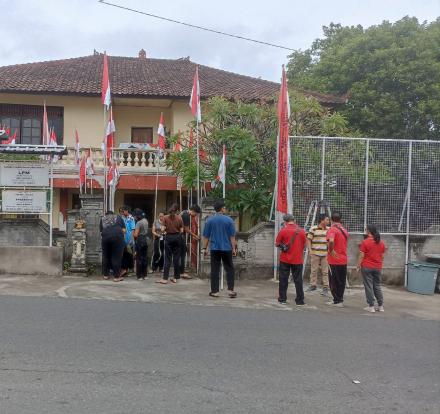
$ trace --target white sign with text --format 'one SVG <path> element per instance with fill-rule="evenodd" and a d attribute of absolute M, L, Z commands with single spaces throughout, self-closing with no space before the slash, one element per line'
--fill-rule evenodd
<path fill-rule="evenodd" d="M 49 166 L 45 164 L 31 163 L 4 163 L 0 165 L 0 186 L 11 187 L 49 187 Z"/>
<path fill-rule="evenodd" d="M 47 213 L 47 195 L 46 191 L 24 191 L 4 190 L 2 193 L 2 212 L 21 213 Z"/>

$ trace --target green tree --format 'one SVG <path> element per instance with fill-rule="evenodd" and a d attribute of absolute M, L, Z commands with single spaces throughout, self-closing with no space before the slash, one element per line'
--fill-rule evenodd
<path fill-rule="evenodd" d="M 401 138 L 438 139 L 440 124 L 440 18 L 431 23 L 419 23 L 416 18 L 405 17 L 393 24 L 386 21 L 379 25 L 365 29 L 360 26 L 344 27 L 337 23 L 323 28 L 325 38 L 315 40 L 310 48 L 304 51 L 296 51 L 291 55 L 288 65 L 288 76 L 291 84 L 297 87 L 340 95 L 348 94 L 349 98 L 348 105 L 340 111 L 346 118 L 351 129 L 358 130 L 363 136 Z"/>
<path fill-rule="evenodd" d="M 228 208 L 239 213 L 241 223 L 246 222 L 246 228 L 255 224 L 259 221 L 267 219 L 270 210 L 275 180 L 276 139 L 278 130 L 278 124 L 275 105 L 237 102 L 232 102 L 220 97 L 216 97 L 209 100 L 204 107 L 204 115 L 200 130 L 200 138 L 201 146 L 206 153 L 206 159 L 202 160 L 200 174 L 202 181 L 211 182 L 215 185 L 210 195 L 214 197 L 222 197 L 222 185 L 215 182 L 222 153 L 222 146 L 225 145 L 227 150 L 227 160 L 226 177 L 227 185 L 226 200 Z M 348 134 L 347 122 L 343 116 L 320 106 L 316 99 L 303 97 L 300 93 L 290 92 L 291 106 L 290 131 L 291 135 L 321 135 L 336 136 Z M 196 187 L 196 147 L 189 148 L 184 144 L 183 151 L 174 153 L 167 159 L 168 167 L 181 177 L 185 188 Z M 176 142 L 178 136 L 173 136 L 170 141 Z"/>

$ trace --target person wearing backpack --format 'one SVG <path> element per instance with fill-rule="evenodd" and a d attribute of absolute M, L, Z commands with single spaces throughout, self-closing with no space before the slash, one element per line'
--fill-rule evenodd
<path fill-rule="evenodd" d="M 133 235 L 135 241 L 136 261 L 136 274 L 137 280 L 145 280 L 147 276 L 148 262 L 148 222 L 143 211 L 137 208 L 135 212 L 136 223 Z"/>
<path fill-rule="evenodd" d="M 279 291 L 278 302 L 284 306 L 287 302 L 287 292 L 290 273 L 292 273 L 292 277 L 296 288 L 296 295 L 295 302 L 297 306 L 305 305 L 302 274 L 303 264 L 304 248 L 306 244 L 306 236 L 305 231 L 296 224 L 293 215 L 287 213 L 283 218 L 285 225 L 279 232 L 276 238 L 275 244 L 281 251 L 279 261 Z"/>
<path fill-rule="evenodd" d="M 102 270 L 104 279 L 109 279 L 110 269 L 113 271 L 114 282 L 118 282 L 122 280 L 120 277 L 121 267 L 121 262 L 125 245 L 124 241 L 125 225 L 123 219 L 112 211 L 107 211 L 104 217 L 102 217 L 99 225 L 102 241 Z"/>
<path fill-rule="evenodd" d="M 327 305 L 339 307 L 344 307 L 343 302 L 347 276 L 347 246 L 349 234 L 347 230 L 341 225 L 342 216 L 340 212 L 334 211 L 331 217 L 332 225 L 327 232 L 328 250 L 327 260 L 329 265 L 329 279 L 330 289 L 334 300 L 327 302 Z"/>

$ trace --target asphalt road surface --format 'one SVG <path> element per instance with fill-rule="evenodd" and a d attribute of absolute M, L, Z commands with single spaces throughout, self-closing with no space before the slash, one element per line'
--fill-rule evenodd
<path fill-rule="evenodd" d="M 303 311 L 293 312 L 163 304 L 153 304 L 96 300 L 12 297 L 2 296 L 0 302 L 0 414 L 43 413 L 180 413 L 351 413 L 429 413 L 438 414 L 440 409 L 440 326 L 439 322 L 373 317 L 367 315 L 327 314 Z"/>

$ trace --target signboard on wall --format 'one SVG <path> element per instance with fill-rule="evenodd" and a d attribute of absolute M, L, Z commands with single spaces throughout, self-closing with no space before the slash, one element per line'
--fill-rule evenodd
<path fill-rule="evenodd" d="M 0 166 L 0 186 L 9 187 L 49 187 L 49 167 L 47 164 L 29 163 L 2 163 Z"/>
<path fill-rule="evenodd" d="M 47 195 L 46 191 L 25 191 L 5 190 L 1 192 L 2 198 L 1 202 L 2 212 L 19 213 L 47 213 Z"/>

